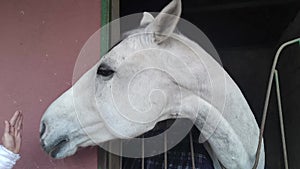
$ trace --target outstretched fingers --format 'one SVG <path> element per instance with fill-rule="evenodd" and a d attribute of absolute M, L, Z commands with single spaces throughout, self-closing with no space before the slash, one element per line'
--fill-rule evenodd
<path fill-rule="evenodd" d="M 22 132 L 23 120 L 23 116 L 21 112 L 20 112 L 15 124 L 15 147 L 16 145 L 15 150 L 15 151 L 17 154 L 20 150 L 22 141 Z"/>
<path fill-rule="evenodd" d="M 9 134 L 10 132 L 10 125 L 8 121 L 5 121 L 5 123 L 4 134 Z"/>
<path fill-rule="evenodd" d="M 22 128 L 23 116 L 21 112 L 18 117 L 16 122 L 15 127 L 17 130 L 21 130 Z"/>
<path fill-rule="evenodd" d="M 20 116 L 20 112 L 18 111 L 16 111 L 10 120 L 11 121 L 9 121 L 11 126 L 13 126 L 17 123 L 16 122 Z"/>
<path fill-rule="evenodd" d="M 22 141 L 22 137 L 21 132 L 17 132 L 15 136 L 15 153 L 19 153 L 19 152 L 21 148 Z"/>

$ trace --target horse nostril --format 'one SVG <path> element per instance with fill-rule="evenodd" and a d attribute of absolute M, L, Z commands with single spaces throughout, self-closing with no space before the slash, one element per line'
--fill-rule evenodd
<path fill-rule="evenodd" d="M 40 134 L 40 138 L 42 138 L 42 137 L 45 132 L 46 128 L 46 124 L 43 122 L 42 123 Z"/>
<path fill-rule="evenodd" d="M 45 148 L 45 144 L 43 138 L 40 143 L 43 149 Z"/>

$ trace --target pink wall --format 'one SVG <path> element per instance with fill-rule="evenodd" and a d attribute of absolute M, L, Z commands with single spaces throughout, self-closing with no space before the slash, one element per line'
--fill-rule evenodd
<path fill-rule="evenodd" d="M 23 145 L 21 151 L 22 159 L 17 163 L 16 169 L 74 169 L 78 168 L 83 169 L 90 169 L 97 168 L 97 155 L 96 148 L 87 148 L 78 152 L 75 156 L 62 160 L 54 160 L 47 156 L 41 149 L 39 143 L 39 125 L 40 119 L 44 111 L 51 102 L 71 85 L 72 74 L 75 61 L 83 44 L 100 26 L 100 0 L 1 0 L 0 3 L 0 103 L 0 134 L 2 135 L 3 121 L 9 118 L 15 110 L 22 110 L 25 116 L 23 134 Z"/>

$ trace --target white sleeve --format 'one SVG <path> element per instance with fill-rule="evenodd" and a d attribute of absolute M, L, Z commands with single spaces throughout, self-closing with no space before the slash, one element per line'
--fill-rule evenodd
<path fill-rule="evenodd" d="M 0 169 L 12 169 L 14 165 L 15 165 L 17 160 L 20 159 L 20 155 L 18 154 L 16 154 L 5 148 L 4 146 L 0 145 Z"/>

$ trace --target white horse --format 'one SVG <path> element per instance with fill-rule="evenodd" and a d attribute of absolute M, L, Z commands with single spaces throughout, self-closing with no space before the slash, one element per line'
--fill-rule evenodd
<path fill-rule="evenodd" d="M 54 158 L 63 158 L 73 155 L 79 147 L 93 146 L 110 140 L 131 138 L 136 137 L 150 130 L 160 121 L 173 118 L 190 118 L 201 132 L 202 140 L 214 163 L 214 168 L 221 169 L 221 164 L 228 169 L 251 169 L 254 165 L 259 135 L 259 129 L 251 110 L 238 87 L 222 67 L 202 48 L 197 44 L 179 33 L 174 32 L 179 20 L 181 12 L 181 0 L 174 0 L 155 18 L 150 14 L 145 12 L 141 23 L 142 27 L 128 33 L 125 39 L 108 52 L 99 62 L 80 78 L 75 85 L 63 94 L 49 106 L 41 121 L 41 143 L 44 150 Z M 264 169 L 264 149 L 262 145 L 258 169 Z M 149 98 L 151 102 L 149 107 Z"/>

